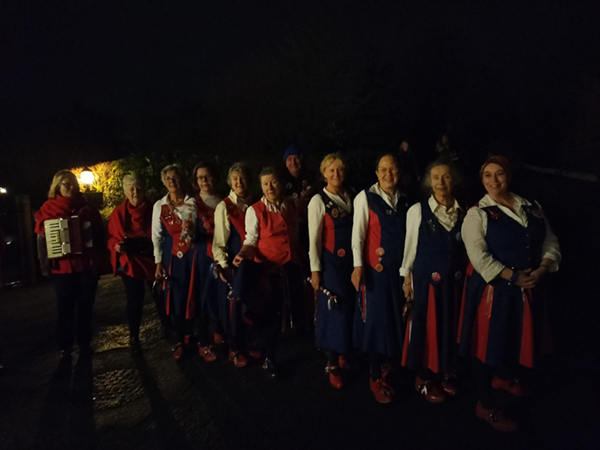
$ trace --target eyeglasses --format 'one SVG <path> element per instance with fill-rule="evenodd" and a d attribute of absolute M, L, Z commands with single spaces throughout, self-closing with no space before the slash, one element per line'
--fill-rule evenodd
<path fill-rule="evenodd" d="M 173 177 L 167 177 L 166 176 L 165 181 L 170 182 L 176 182 L 180 181 L 180 177 L 175 176 Z"/>
<path fill-rule="evenodd" d="M 208 181 L 213 179 L 213 176 L 209 175 L 205 175 L 207 176 L 198 176 L 197 179 L 199 181 Z"/>

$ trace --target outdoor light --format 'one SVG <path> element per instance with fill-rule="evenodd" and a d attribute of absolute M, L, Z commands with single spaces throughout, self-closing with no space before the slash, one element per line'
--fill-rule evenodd
<path fill-rule="evenodd" d="M 0 187 L 0 194 L 7 194 L 7 189 L 3 187 Z"/>
<path fill-rule="evenodd" d="M 90 168 L 89 167 L 85 167 L 81 173 L 80 179 L 81 183 L 88 186 L 93 184 L 94 180 L 94 175 Z"/>

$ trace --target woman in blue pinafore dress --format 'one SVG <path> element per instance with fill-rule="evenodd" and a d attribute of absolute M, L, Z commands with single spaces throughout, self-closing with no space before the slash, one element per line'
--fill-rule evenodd
<path fill-rule="evenodd" d="M 405 300 L 401 289 L 399 271 L 403 254 L 407 205 L 406 201 L 397 189 L 399 168 L 395 155 L 385 155 L 378 160 L 376 172 L 379 182 L 358 194 L 354 202 L 354 219 L 352 237 L 352 245 L 354 269 L 351 277 L 353 285 L 358 293 L 355 311 L 353 337 L 355 346 L 369 355 L 371 376 L 370 387 L 377 401 L 387 403 L 393 400 L 394 392 L 389 383 L 387 362 L 393 357 L 400 357 L 402 350 L 402 341 L 404 328 L 402 322 L 402 311 Z"/>
<path fill-rule="evenodd" d="M 218 321 L 218 297 L 217 280 L 215 274 L 212 248 L 214 229 L 214 211 L 221 198 L 214 193 L 218 180 L 218 172 L 215 166 L 209 162 L 199 162 L 192 171 L 192 186 L 200 192 L 195 198 L 198 216 L 194 239 L 198 288 L 196 292 L 196 316 L 195 325 L 198 342 L 198 348 L 199 356 L 207 362 L 213 362 L 217 359 L 210 337 L 209 329 L 211 324 L 215 330 L 215 343 L 222 343 Z"/>
<path fill-rule="evenodd" d="M 454 187 L 459 180 L 456 169 L 447 162 L 441 160 L 433 163 L 427 168 L 424 182 L 431 192 L 429 199 L 413 205 L 408 212 L 403 264 L 399 274 L 404 277 L 403 290 L 412 307 L 408 315 L 402 364 L 417 372 L 415 389 L 430 402 L 437 403 L 445 401 L 447 396 L 456 394 L 455 371 L 457 345 L 456 340 L 459 304 L 466 265 L 466 256 L 460 232 L 465 214 L 454 197 Z"/>
<path fill-rule="evenodd" d="M 459 324 L 459 355 L 474 357 L 476 378 L 479 401 L 476 408 L 476 416 L 500 431 L 514 431 L 518 426 L 498 408 L 492 389 L 502 389 L 516 396 L 527 395 L 526 385 L 516 375 L 525 368 L 533 368 L 536 359 L 549 351 L 546 302 L 542 280 L 546 274 L 557 270 L 561 257 L 559 245 L 538 203 L 529 201 L 509 191 L 510 171 L 508 160 L 501 156 L 492 155 L 481 166 L 480 176 L 487 193 L 466 215 L 462 229 L 463 240 L 471 263 L 468 267 Z"/>
<path fill-rule="evenodd" d="M 351 276 L 353 268 L 351 251 L 352 215 L 352 201 L 344 185 L 344 164 L 338 153 L 325 156 L 321 164 L 321 171 L 327 184 L 325 188 L 314 196 L 308 206 L 309 234 L 309 253 L 311 269 L 311 281 L 316 297 L 315 320 L 315 342 L 317 347 L 324 350 L 328 358 L 326 369 L 331 385 L 338 389 L 343 387 L 343 370 L 347 364 L 347 355 L 353 350 L 352 333 L 355 292 L 351 283 Z"/>

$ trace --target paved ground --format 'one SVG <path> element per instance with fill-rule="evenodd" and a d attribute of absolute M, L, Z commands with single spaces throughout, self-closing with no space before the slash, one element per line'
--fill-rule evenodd
<path fill-rule="evenodd" d="M 100 282 L 95 310 L 95 353 L 93 360 L 74 360 L 70 366 L 60 368 L 55 347 L 55 299 L 49 283 L 4 292 L 0 298 L 0 358 L 5 368 L 0 378 L 0 450 L 9 449 L 277 449 L 335 449 L 339 448 L 462 449 L 559 449 L 600 448 L 600 422 L 598 414 L 598 310 L 597 269 L 580 261 L 598 261 L 598 239 L 581 244 L 581 236 L 596 228 L 594 219 L 573 224 L 555 208 L 555 222 L 566 256 L 560 274 L 550 281 L 554 300 L 553 314 L 557 340 L 557 354 L 542 365 L 535 378 L 536 397 L 520 403 L 502 397 L 523 427 L 520 432 L 507 436 L 493 431 L 474 417 L 475 400 L 467 373 L 463 377 L 463 390 L 456 400 L 440 405 L 429 405 L 411 390 L 409 374 L 401 374 L 398 403 L 387 405 L 376 404 L 368 388 L 368 376 L 365 366 L 343 392 L 331 389 L 323 373 L 324 359 L 313 347 L 309 338 L 286 339 L 279 346 L 284 377 L 270 382 L 257 366 L 237 370 L 224 360 L 209 365 L 194 358 L 177 365 L 171 358 L 171 343 L 164 339 L 152 302 L 147 298 L 142 335 L 144 355 L 133 359 L 128 352 L 123 290 L 120 280 L 105 276 Z"/>

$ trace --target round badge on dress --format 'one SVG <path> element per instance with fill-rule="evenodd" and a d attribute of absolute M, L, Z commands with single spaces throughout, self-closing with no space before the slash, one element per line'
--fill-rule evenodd
<path fill-rule="evenodd" d="M 336 208 L 332 209 L 332 210 L 331 214 L 333 218 L 337 218 L 339 215 L 339 210 Z"/>
<path fill-rule="evenodd" d="M 375 251 L 378 256 L 383 256 L 385 253 L 385 249 L 381 247 L 380 247 L 375 250 Z"/>
<path fill-rule="evenodd" d="M 346 251 L 344 249 L 340 248 L 337 252 L 337 255 L 340 257 L 344 257 L 346 255 Z"/>
<path fill-rule="evenodd" d="M 441 275 L 437 272 L 433 272 L 435 273 L 432 273 L 431 277 L 434 282 L 437 282 L 441 280 Z"/>
<path fill-rule="evenodd" d="M 182 251 L 178 251 L 176 255 L 177 257 L 181 259 L 181 257 L 182 259 L 184 255 Z"/>
<path fill-rule="evenodd" d="M 455 274 L 455 278 L 456 280 L 460 280 L 462 277 L 462 273 L 461 271 L 457 271 Z"/>
<path fill-rule="evenodd" d="M 383 266 L 380 264 L 378 264 L 375 266 L 375 270 L 378 272 L 382 272 L 383 270 Z"/>
<path fill-rule="evenodd" d="M 286 185 L 286 189 L 291 189 L 292 187 L 292 183 L 290 182 L 289 181 Z"/>

